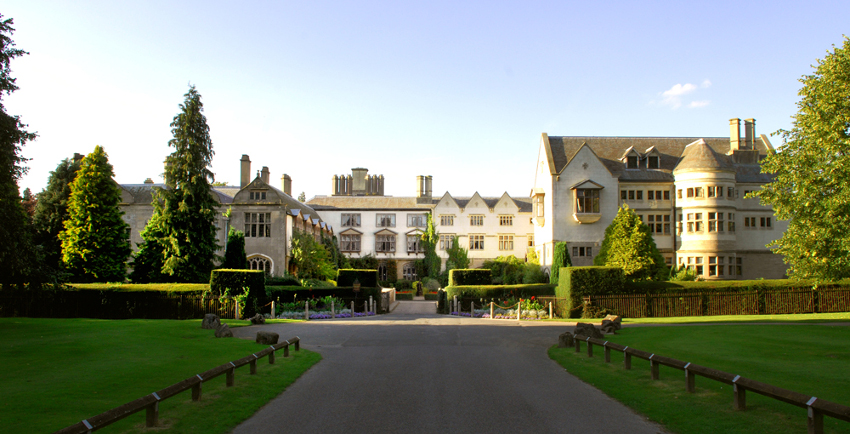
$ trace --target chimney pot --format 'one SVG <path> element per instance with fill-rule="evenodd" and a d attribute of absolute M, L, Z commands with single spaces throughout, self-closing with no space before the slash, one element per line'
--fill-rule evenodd
<path fill-rule="evenodd" d="M 740 118 L 734 118 L 730 120 L 730 147 L 733 152 L 740 149 Z"/>
<path fill-rule="evenodd" d="M 251 179 L 250 178 L 251 162 L 247 154 L 243 154 L 240 161 L 240 188 L 243 188 L 250 183 Z"/>
<path fill-rule="evenodd" d="M 291 197 L 292 195 L 292 181 L 290 176 L 284 173 L 281 179 L 282 181 L 282 188 L 284 192 L 285 193 Z"/>
<path fill-rule="evenodd" d="M 261 179 L 264 183 L 269 184 L 270 180 L 270 173 L 268 167 L 264 166 L 263 165 L 260 175 Z"/>

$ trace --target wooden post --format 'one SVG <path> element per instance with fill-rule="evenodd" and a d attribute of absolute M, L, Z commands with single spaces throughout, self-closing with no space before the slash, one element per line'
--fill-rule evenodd
<path fill-rule="evenodd" d="M 241 314 L 239 304 L 237 301 L 235 304 L 236 313 L 235 315 L 235 319 L 239 319 L 241 318 Z"/>
<path fill-rule="evenodd" d="M 521 308 L 522 300 L 520 297 L 517 307 L 517 321 L 520 321 L 521 319 Z"/>
<path fill-rule="evenodd" d="M 284 357 L 289 357 L 289 343 L 287 340 L 286 343 L 287 345 L 284 346 Z"/>
<path fill-rule="evenodd" d="M 355 311 L 354 308 L 355 308 L 354 301 L 352 301 L 351 304 L 351 317 L 353 320 Z"/>
<path fill-rule="evenodd" d="M 157 401 L 146 407 L 146 428 L 154 427 L 158 424 L 159 403 L 160 397 L 155 393 L 153 395 L 157 400 Z"/>
<path fill-rule="evenodd" d="M 574 340 L 575 348 L 575 352 L 578 353 L 581 351 L 581 341 L 577 339 Z"/>
<path fill-rule="evenodd" d="M 332 319 L 335 319 L 335 311 L 334 302 L 332 301 L 331 305 L 332 315 Z"/>
<path fill-rule="evenodd" d="M 474 302 L 475 301 L 471 302 L 470 309 L 471 318 L 474 318 Z"/>
<path fill-rule="evenodd" d="M 494 319 L 494 302 L 491 301 L 490 306 L 490 319 Z"/>
<path fill-rule="evenodd" d="M 272 345 L 272 350 L 269 354 L 268 356 L 269 360 L 269 364 L 274 364 L 275 362 L 275 350 L 273 346 Z"/>
<path fill-rule="evenodd" d="M 553 317 L 553 308 L 551 300 L 549 303 L 549 319 L 552 319 Z"/>
<path fill-rule="evenodd" d="M 737 381 L 741 376 L 736 376 L 733 380 L 734 404 L 734 410 L 746 410 L 746 390 L 738 385 L 737 386 Z"/>
<path fill-rule="evenodd" d="M 611 351 L 607 344 L 608 344 L 608 340 L 603 344 L 604 350 L 605 363 L 610 363 L 611 361 Z"/>
<path fill-rule="evenodd" d="M 226 387 L 233 387 L 234 385 L 235 370 L 235 366 L 234 366 L 227 370 L 226 375 Z M 230 365 L 233 365 L 232 361 Z"/>
<path fill-rule="evenodd" d="M 588 357 L 593 357 L 593 345 L 590 341 L 590 337 L 589 336 L 586 340 L 587 344 L 587 353 Z"/>
<path fill-rule="evenodd" d="M 300 339 L 295 342 L 295 351 L 300 351 Z"/>
<path fill-rule="evenodd" d="M 684 371 L 686 379 L 686 388 L 687 392 L 691 393 L 695 393 L 695 374 L 691 372 L 688 368 L 691 363 L 690 362 L 685 365 Z"/>
<path fill-rule="evenodd" d="M 192 401 L 200 401 L 202 393 L 202 382 L 203 382 L 202 378 L 198 375 L 196 376 L 202 381 L 200 381 L 192 387 Z"/>
<path fill-rule="evenodd" d="M 650 363 L 651 373 L 651 379 L 654 380 L 658 380 L 660 375 L 659 370 L 659 364 L 656 362 L 652 360 L 654 356 L 654 354 L 652 354 L 649 359 Z"/>
<path fill-rule="evenodd" d="M 627 353 L 628 346 L 626 346 L 623 351 L 624 355 L 624 369 L 626 370 L 630 370 L 631 368 L 631 354 Z"/>
<path fill-rule="evenodd" d="M 807 422 L 808 434 L 823 434 L 823 414 L 815 409 L 811 406 L 817 399 L 816 397 L 812 397 L 807 403 L 807 416 L 808 414 Z"/>
<path fill-rule="evenodd" d="M 305 300 L 305 315 L 304 319 L 307 320 L 309 320 L 309 300 Z"/>
<path fill-rule="evenodd" d="M 256 359 L 257 361 L 256 355 L 254 355 L 254 359 L 249 362 L 250 368 L 250 373 L 251 375 L 255 375 L 256 373 L 256 365 L 257 367 Z"/>

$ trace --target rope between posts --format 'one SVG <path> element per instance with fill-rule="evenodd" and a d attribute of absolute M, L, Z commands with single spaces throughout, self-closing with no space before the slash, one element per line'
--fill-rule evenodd
<path fill-rule="evenodd" d="M 494 303 L 494 308 L 504 309 L 505 310 L 509 310 L 519 305 L 520 303 L 518 302 L 513 305 L 507 306 L 501 306 Z"/>

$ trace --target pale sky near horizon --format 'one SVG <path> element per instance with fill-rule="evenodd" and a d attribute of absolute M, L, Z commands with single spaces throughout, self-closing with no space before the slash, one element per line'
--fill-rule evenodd
<path fill-rule="evenodd" d="M 308 197 L 330 194 L 332 176 L 361 166 L 386 177 L 386 195 L 413 196 L 416 175 L 433 175 L 433 194 L 500 196 L 504 192 L 524 198 L 531 189 L 541 135 L 728 137 L 730 118 L 756 118 L 757 134 L 790 128 L 802 77 L 849 33 L 850 2 L 708 1 L 702 2 L 452 1 L 284 2 L 164 1 L 152 2 L 6 0 L 0 10 L 4 18 L 14 18 L 14 42 L 30 54 L 14 60 L 11 66 L 20 90 L 3 98 L 8 113 L 20 116 L 39 137 L 23 149 L 29 171 L 19 185 L 38 193 L 60 160 L 104 146 L 120 183 L 141 183 L 149 177 L 161 183 L 162 162 L 169 153 L 170 124 L 191 82 L 201 94 L 213 142 L 215 180 L 238 185 L 240 155 L 249 154 L 254 172 L 268 165 L 275 187 L 284 172 L 293 177 L 293 196 L 305 191 Z M 774 145 L 781 145 L 781 137 L 771 136 Z"/>

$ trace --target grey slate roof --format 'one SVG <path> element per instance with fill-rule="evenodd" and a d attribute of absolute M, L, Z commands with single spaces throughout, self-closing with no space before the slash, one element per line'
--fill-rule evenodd
<path fill-rule="evenodd" d="M 120 187 L 129 192 L 133 197 L 133 203 L 142 204 L 148 204 L 152 203 L 153 187 L 166 188 L 166 184 L 120 184 Z M 232 197 L 219 191 L 215 188 L 212 189 L 221 204 L 230 204 L 232 201 Z"/>
<path fill-rule="evenodd" d="M 707 169 L 726 171 L 735 171 L 733 162 L 725 155 L 718 154 L 702 140 L 700 140 L 687 146 L 683 151 L 681 160 L 675 168 L 674 173 L 693 171 L 699 171 Z"/>
<path fill-rule="evenodd" d="M 417 197 L 371 196 L 315 196 L 306 203 L 317 210 L 329 210 L 388 209 L 411 210 L 419 209 L 426 210 L 430 209 L 439 198 L 434 199 L 430 199 L 425 203 L 417 203 Z"/>

